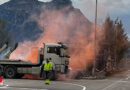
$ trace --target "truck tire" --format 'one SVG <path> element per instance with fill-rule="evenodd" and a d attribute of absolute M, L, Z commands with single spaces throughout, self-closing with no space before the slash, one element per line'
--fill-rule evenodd
<path fill-rule="evenodd" d="M 4 74 L 5 78 L 15 78 L 16 74 L 16 68 L 13 66 L 6 66 L 5 69 L 5 73 Z"/>
<path fill-rule="evenodd" d="M 0 76 L 4 75 L 3 74 L 3 67 L 4 66 L 0 65 Z"/>

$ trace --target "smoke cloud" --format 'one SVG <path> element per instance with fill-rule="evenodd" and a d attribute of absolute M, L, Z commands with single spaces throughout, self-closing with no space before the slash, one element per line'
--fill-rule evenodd
<path fill-rule="evenodd" d="M 73 5 L 75 8 L 79 8 L 81 11 L 86 17 L 87 18 L 92 22 L 96 21 L 95 20 L 95 14 L 96 0 L 72 0 L 73 4 Z M 105 19 L 108 14 L 107 8 L 101 3 L 104 1 L 98 0 L 98 21 L 97 19 L 98 23 L 98 24 L 102 24 L 103 23 Z"/>
<path fill-rule="evenodd" d="M 38 49 L 32 49 L 34 50 L 30 49 L 34 47 L 38 47 L 38 48 L 43 46 L 42 43 L 53 43 L 62 42 L 67 44 L 69 48 L 68 52 L 71 57 L 70 60 L 70 67 L 74 70 L 81 70 L 86 69 L 86 68 L 89 64 L 93 62 L 94 56 L 94 26 L 90 21 L 86 19 L 82 13 L 81 14 L 80 10 L 72 8 L 72 7 L 73 6 L 69 5 L 63 8 L 49 10 L 44 7 L 42 8 L 40 16 L 36 15 L 32 15 L 31 19 L 37 21 L 37 22 L 39 26 L 43 32 L 36 41 L 25 41 L 25 42 L 20 44 L 16 51 L 11 55 L 11 59 L 12 58 L 18 59 L 17 58 L 25 60 L 24 59 L 30 60 L 33 62 L 37 62 L 37 60 L 32 58 L 27 58 L 31 56 L 30 53 L 31 52 L 32 56 L 37 56 L 37 54 L 35 52 Z M 22 53 L 21 55 L 19 54 Z"/>

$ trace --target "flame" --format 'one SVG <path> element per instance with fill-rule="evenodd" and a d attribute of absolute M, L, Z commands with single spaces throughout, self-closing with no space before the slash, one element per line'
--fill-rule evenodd
<path fill-rule="evenodd" d="M 76 9 L 71 10 L 71 7 L 69 6 L 66 7 L 58 10 L 49 10 L 43 9 L 39 17 L 36 15 L 33 15 L 35 19 L 38 23 L 41 30 L 43 30 L 43 32 L 36 41 L 25 41 L 23 44 L 22 42 L 13 54 L 12 52 L 11 58 L 19 59 L 19 58 L 24 60 L 29 60 L 33 62 L 36 62 L 37 56 L 38 55 L 37 50 L 36 48 L 31 50 L 31 48 L 36 47 L 41 47 L 43 42 L 46 43 L 52 43 L 63 42 L 67 44 L 69 48 L 68 52 L 71 57 L 70 62 L 70 66 L 73 70 L 80 69 L 86 69 L 86 68 L 90 62 L 93 62 L 94 56 L 94 25 L 85 18 L 80 11 Z M 37 21 L 36 18 L 35 18 L 37 16 Z M 32 17 L 31 17 L 32 19 L 34 18 Z"/>

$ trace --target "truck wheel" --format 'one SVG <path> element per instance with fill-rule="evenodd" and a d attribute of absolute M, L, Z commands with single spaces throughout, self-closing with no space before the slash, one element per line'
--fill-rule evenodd
<path fill-rule="evenodd" d="M 3 75 L 7 78 L 15 78 L 16 74 L 16 68 L 12 66 L 6 66 L 5 69 L 5 75 Z"/>
<path fill-rule="evenodd" d="M 0 65 L 0 76 L 4 75 L 3 74 L 3 67 L 4 66 Z"/>

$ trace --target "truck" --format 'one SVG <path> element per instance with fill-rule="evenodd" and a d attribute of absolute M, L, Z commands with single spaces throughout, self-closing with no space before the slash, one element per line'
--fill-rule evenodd
<path fill-rule="evenodd" d="M 51 79 L 55 79 L 57 78 L 57 74 L 59 73 L 63 74 L 67 74 L 69 70 L 69 60 L 70 56 L 68 55 L 67 54 L 67 49 L 68 49 L 67 45 L 64 44 L 60 42 L 58 43 L 44 43 L 42 48 L 39 48 L 38 53 L 37 63 L 33 63 L 28 61 L 29 60 L 18 60 L 4 59 L 0 59 L 0 75 L 2 75 L 6 78 L 20 78 L 24 76 L 25 74 L 38 75 L 43 78 L 45 77 L 43 68 L 45 61 L 47 58 L 51 58 L 53 60 L 51 60 L 53 67 L 51 78 Z M 11 50 L 8 51 L 11 51 L 5 54 L 9 54 L 8 55 L 8 58 L 10 53 L 15 50 L 18 45 L 14 45 L 16 46 Z M 7 45 L 4 45 L 1 50 L 1 51 L 5 49 L 6 50 Z M 7 57 L 6 55 L 5 56 Z"/>

